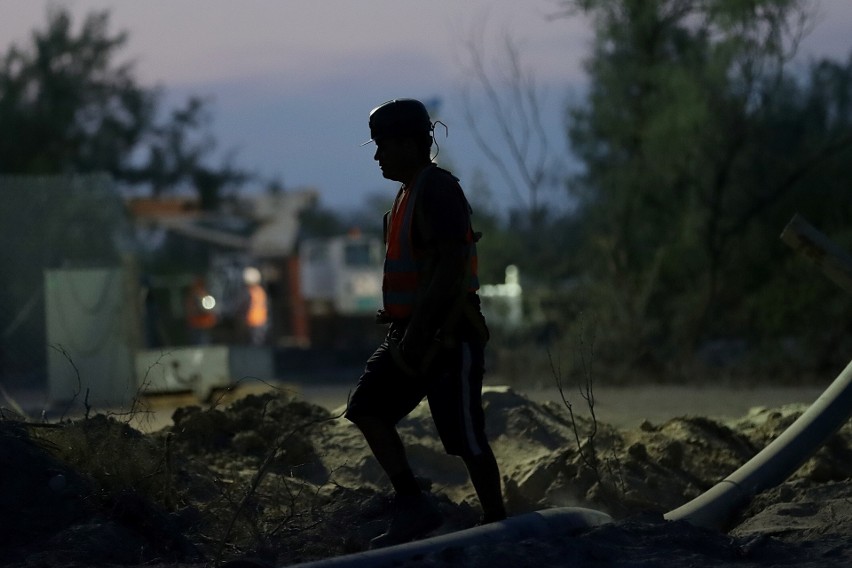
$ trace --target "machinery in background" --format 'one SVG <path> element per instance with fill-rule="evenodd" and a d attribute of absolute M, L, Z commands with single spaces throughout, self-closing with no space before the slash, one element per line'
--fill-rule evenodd
<path fill-rule="evenodd" d="M 298 260 L 298 290 L 296 295 L 302 311 L 300 325 L 295 326 L 301 333 L 302 344 L 313 348 L 346 350 L 363 348 L 367 345 L 374 346 L 376 337 L 380 337 L 380 331 L 374 322 L 375 313 L 382 303 L 383 245 L 380 239 L 353 231 L 346 235 L 330 237 L 305 239 L 299 247 Z"/>

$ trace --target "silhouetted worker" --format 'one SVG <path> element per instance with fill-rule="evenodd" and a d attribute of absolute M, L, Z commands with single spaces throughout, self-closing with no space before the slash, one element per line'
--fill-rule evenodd
<path fill-rule="evenodd" d="M 214 297 L 208 292 L 204 278 L 196 277 L 193 281 L 186 296 L 185 307 L 185 313 L 186 323 L 190 337 L 190 342 L 194 345 L 208 345 L 211 341 L 211 332 L 217 323 L 218 319 L 215 309 L 216 303 Z"/>
<path fill-rule="evenodd" d="M 431 150 L 434 126 L 423 103 L 412 99 L 396 99 L 382 104 L 370 113 L 371 141 L 376 144 L 375 156 L 384 177 L 402 183 L 392 208 L 385 216 L 386 253 L 383 283 L 383 307 L 376 320 L 390 325 L 385 339 L 368 361 L 347 408 L 346 417 L 358 426 L 395 489 L 394 516 L 387 532 L 372 540 L 371 547 L 380 547 L 407 541 L 427 533 L 441 524 L 441 517 L 432 499 L 422 492 L 411 469 L 395 425 L 426 397 L 446 453 L 463 458 L 483 511 L 482 523 L 505 519 L 499 469 L 485 433 L 481 393 L 484 370 L 484 348 L 489 336 L 478 298 L 477 261 L 470 207 L 456 177 L 432 163 Z"/>
<path fill-rule="evenodd" d="M 248 331 L 249 343 L 253 345 L 261 345 L 265 344 L 268 325 L 268 300 L 266 292 L 261 284 L 261 275 L 259 269 L 252 267 L 248 267 L 243 272 L 243 278 L 248 294 L 244 315 L 245 324 Z"/>

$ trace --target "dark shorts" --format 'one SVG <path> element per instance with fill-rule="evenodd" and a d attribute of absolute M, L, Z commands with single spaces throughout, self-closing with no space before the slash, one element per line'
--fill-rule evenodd
<path fill-rule="evenodd" d="M 421 377 L 414 377 L 401 370 L 393 360 L 387 337 L 366 363 L 365 369 L 350 399 L 346 417 L 356 423 L 360 417 L 379 418 L 394 426 L 411 412 L 425 397 L 428 401 L 433 419 L 446 452 L 452 455 L 470 457 L 480 455 L 487 446 L 481 396 L 484 367 L 484 345 L 477 342 L 462 342 L 455 346 L 442 349 L 430 365 L 429 372 Z"/>

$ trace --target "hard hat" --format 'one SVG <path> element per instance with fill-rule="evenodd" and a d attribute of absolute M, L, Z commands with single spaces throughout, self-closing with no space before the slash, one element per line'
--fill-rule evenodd
<path fill-rule="evenodd" d="M 251 267 L 246 267 L 243 272 L 243 279 L 246 284 L 251 285 L 259 284 L 261 280 L 261 276 L 260 272 L 257 268 Z"/>
<path fill-rule="evenodd" d="M 369 124 L 371 139 L 361 144 L 364 145 L 383 137 L 394 137 L 415 135 L 430 135 L 433 129 L 432 121 L 424 104 L 417 99 L 404 98 L 394 99 L 383 103 L 371 111 L 369 119 Z"/>

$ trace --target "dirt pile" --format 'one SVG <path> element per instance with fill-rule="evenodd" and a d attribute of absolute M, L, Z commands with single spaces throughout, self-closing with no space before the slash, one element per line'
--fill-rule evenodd
<path fill-rule="evenodd" d="M 254 555 L 278 566 L 361 550 L 372 536 L 382 532 L 389 517 L 389 485 L 356 428 L 338 415 L 281 393 L 248 396 L 225 407 L 177 409 L 172 427 L 144 436 L 119 419 L 102 416 L 59 424 L 33 424 L 12 420 L 0 420 L 0 459 L 9 466 L 2 470 L 0 504 L 7 515 L 18 513 L 0 543 L 7 566 L 136 564 L 197 565 Z M 670 541 L 700 539 L 692 529 L 668 527 L 660 515 L 705 491 L 756 453 L 794 421 L 802 407 L 761 410 L 727 424 L 704 417 L 685 417 L 622 431 L 590 419 L 587 413 L 572 420 L 562 402 L 537 404 L 506 388 L 491 388 L 484 393 L 488 430 L 504 477 L 507 502 L 512 514 L 552 506 L 578 505 L 606 511 L 623 521 L 576 541 L 573 554 L 607 556 L 597 547 L 641 537 L 659 547 L 664 540 L 644 533 L 669 533 Z M 852 488 L 852 428 L 848 424 L 786 483 L 756 499 L 732 534 L 744 541 L 732 541 L 726 535 L 706 535 L 706 543 L 727 539 L 732 557 L 748 542 L 771 535 L 789 543 L 840 538 Z M 471 526 L 478 519 L 477 505 L 461 461 L 444 454 L 425 404 L 399 424 L 413 467 L 448 518 L 443 531 Z M 522 550 L 537 552 L 544 567 L 548 555 L 565 556 L 553 543 L 523 543 Z M 778 547 L 761 546 L 765 558 Z M 444 558 L 435 565 L 461 565 Z"/>
<path fill-rule="evenodd" d="M 622 430 L 594 421 L 574 402 L 575 421 L 561 402 L 535 403 L 506 387 L 487 388 L 483 396 L 487 419 L 487 430 L 504 477 L 506 496 L 514 513 L 554 506 L 582 506 L 605 510 L 617 518 L 642 511 L 666 512 L 703 493 L 744 463 L 785 430 L 806 409 L 801 406 L 756 410 L 750 415 L 727 423 L 703 417 L 681 417 L 657 425 L 645 422 L 636 430 Z M 406 443 L 414 470 L 455 502 L 476 502 L 461 461 L 444 454 L 425 404 L 400 423 L 400 432 Z M 380 490 L 389 490 L 383 475 L 357 432 L 344 420 L 333 420 L 315 442 L 325 450 L 320 455 L 327 468 L 348 484 Z M 816 484 L 852 478 L 852 426 L 848 425 L 801 467 L 791 480 Z"/>

